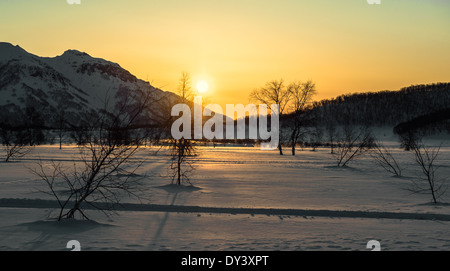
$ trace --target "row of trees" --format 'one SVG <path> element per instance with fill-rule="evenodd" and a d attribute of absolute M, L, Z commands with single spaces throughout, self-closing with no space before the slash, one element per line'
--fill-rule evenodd
<path fill-rule="evenodd" d="M 396 91 L 384 91 L 369 93 L 350 94 L 342 95 L 334 99 L 313 101 L 313 97 L 317 92 L 315 85 L 312 81 L 287 83 L 282 79 L 268 82 L 265 86 L 253 91 L 250 96 L 250 101 L 266 104 L 279 104 L 281 125 L 280 143 L 278 147 L 280 154 L 283 155 L 283 145 L 289 145 L 292 150 L 294 156 L 297 144 L 310 144 L 313 148 L 325 140 L 332 147 L 332 153 L 336 142 L 345 140 L 345 131 L 339 136 L 338 127 L 359 126 L 396 126 L 396 132 L 402 137 L 407 133 L 423 133 L 446 132 L 450 130 L 448 114 L 448 105 L 450 101 L 450 83 L 442 83 L 412 86 Z M 325 135 L 329 138 L 324 140 Z"/>
<path fill-rule="evenodd" d="M 4 150 L 5 155 L 3 161 L 6 162 L 22 157 L 30 152 L 34 146 L 44 143 L 46 140 L 46 136 L 43 130 L 44 124 L 44 117 L 32 99 L 26 101 L 24 109 L 19 110 L 18 108 L 7 106 L 2 110 L 0 110 L 0 143 Z M 6 112 L 12 112 L 13 118 Z"/>

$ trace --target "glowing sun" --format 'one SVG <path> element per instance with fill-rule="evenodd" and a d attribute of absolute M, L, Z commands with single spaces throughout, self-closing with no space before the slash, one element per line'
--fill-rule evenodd
<path fill-rule="evenodd" d="M 197 85 L 197 89 L 200 93 L 204 93 L 208 91 L 209 87 L 209 85 L 206 81 L 202 80 L 200 81 L 199 81 Z"/>

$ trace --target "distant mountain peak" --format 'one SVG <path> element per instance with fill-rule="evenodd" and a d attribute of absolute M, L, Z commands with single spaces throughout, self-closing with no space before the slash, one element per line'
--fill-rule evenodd
<path fill-rule="evenodd" d="M 23 50 L 20 46 L 16 45 L 16 46 L 10 43 L 6 42 L 0 42 L 0 48 L 4 49 L 7 48 L 12 48 L 21 49 Z"/>
<path fill-rule="evenodd" d="M 84 52 L 79 52 L 81 51 L 70 49 L 72 50 L 68 50 L 64 52 L 62 56 L 69 56 L 86 57 L 91 57 L 90 55 Z"/>
<path fill-rule="evenodd" d="M 94 57 L 85 52 L 83 52 L 76 50 L 71 49 L 66 51 L 61 55 L 53 58 L 50 58 L 50 61 L 56 62 L 61 64 L 65 63 L 66 64 L 89 65 L 104 65 L 113 66 L 117 68 L 121 69 L 120 65 L 116 63 L 100 58 Z"/>
<path fill-rule="evenodd" d="M 64 52 L 62 55 L 55 57 L 55 59 L 62 59 L 64 63 L 64 60 L 69 61 L 75 60 L 82 61 L 82 62 L 95 60 L 97 60 L 88 54 L 87 53 L 76 50 L 71 49 Z"/>
<path fill-rule="evenodd" d="M 29 53 L 20 47 L 1 41 L 0 46 L 0 123 L 15 119 L 14 116 L 22 114 L 25 107 L 32 107 L 43 116 L 43 122 L 50 127 L 55 126 L 53 115 L 62 108 L 66 111 L 71 124 L 78 125 L 85 113 L 89 112 L 94 114 L 106 110 L 113 112 L 120 103 L 137 101 L 146 93 L 151 93 L 155 100 L 167 101 L 176 94 L 166 93 L 137 78 L 118 64 L 101 58 L 93 57 L 86 53 L 76 50 L 67 50 L 61 55 L 54 57 L 43 57 Z M 139 122 L 153 123 L 152 117 L 157 115 L 149 111 L 140 116 Z M 158 112 L 156 108 L 165 109 L 167 106 L 154 103 L 151 110 Z"/>
<path fill-rule="evenodd" d="M 7 59 L 12 59 L 17 58 L 21 56 L 28 55 L 28 53 L 18 45 L 14 46 L 13 44 L 5 42 L 0 42 L 0 61 Z"/>

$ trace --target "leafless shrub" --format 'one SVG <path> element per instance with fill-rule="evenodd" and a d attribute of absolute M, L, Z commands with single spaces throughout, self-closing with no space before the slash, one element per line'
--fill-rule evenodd
<path fill-rule="evenodd" d="M 125 195 L 138 197 L 137 193 L 139 190 L 140 184 L 139 179 L 132 176 L 132 174 L 118 176 L 118 172 L 124 170 L 130 166 L 129 159 L 138 150 L 137 146 L 115 146 L 96 145 L 92 144 L 83 148 L 83 152 L 81 156 L 81 165 L 74 164 L 73 169 L 64 168 L 61 163 L 52 162 L 49 167 L 45 167 L 43 163 L 38 163 L 38 169 L 33 170 L 34 174 L 46 183 L 49 190 L 44 192 L 54 197 L 57 201 L 60 208 L 58 220 L 67 219 L 75 219 L 78 212 L 83 219 L 89 219 L 84 210 L 87 207 L 94 208 L 103 212 L 108 215 L 114 212 L 114 206 L 120 204 L 120 199 Z M 66 192 L 61 194 L 57 191 L 61 189 Z"/>
<path fill-rule="evenodd" d="M 348 165 L 352 161 L 369 151 L 373 146 L 374 139 L 372 135 L 370 130 L 366 127 L 360 128 L 359 132 L 355 132 L 354 127 L 350 126 L 346 126 L 344 129 L 344 136 L 337 143 L 334 156 L 337 158 L 337 167 L 344 167 Z"/>
<path fill-rule="evenodd" d="M 437 204 L 440 197 L 446 192 L 447 188 L 445 180 L 440 179 L 437 175 L 437 171 L 439 167 L 436 163 L 438 157 L 440 152 L 440 147 L 428 147 L 423 144 L 422 141 L 415 141 L 411 146 L 411 148 L 414 153 L 416 162 L 422 172 L 422 176 L 416 180 L 412 180 L 412 184 L 409 190 L 414 193 L 427 194 L 431 194 L 433 203 Z"/>
<path fill-rule="evenodd" d="M 6 163 L 16 159 L 19 159 L 25 156 L 31 152 L 33 148 L 30 144 L 26 139 L 26 135 L 21 131 L 15 131 L 11 130 L 1 129 L 0 132 L 0 139 L 2 143 L 5 155 L 4 163 Z"/>
<path fill-rule="evenodd" d="M 194 165 L 195 161 L 193 157 L 197 155 L 194 143 L 191 139 L 186 138 L 176 139 L 171 137 L 169 141 L 171 159 L 171 163 L 169 169 L 172 179 L 172 184 L 180 185 L 184 182 L 190 183 L 190 176 L 195 169 Z M 193 90 L 192 92 L 190 75 L 187 73 L 183 73 L 180 79 L 178 92 L 179 98 L 173 101 L 173 103 L 188 103 L 192 107 L 194 96 Z M 169 123 L 168 127 L 171 127 L 173 119 L 168 122 Z"/>
<path fill-rule="evenodd" d="M 190 177 L 192 173 L 195 169 L 195 162 L 196 150 L 191 140 L 179 139 L 181 140 L 173 140 L 171 146 L 171 162 L 170 169 L 172 176 L 172 184 L 181 185 L 183 182 L 190 183 Z"/>
<path fill-rule="evenodd" d="M 371 154 L 377 163 L 379 165 L 388 172 L 395 175 L 395 176 L 400 177 L 402 176 L 402 169 L 390 150 L 387 148 L 378 143 L 375 143 L 374 146 L 373 150 Z"/>
<path fill-rule="evenodd" d="M 74 164 L 73 169 L 64 168 L 60 163 L 52 163 L 49 170 L 42 163 L 38 163 L 38 168 L 32 171 L 47 184 L 48 189 L 47 193 L 53 196 L 57 201 L 60 208 L 58 220 L 78 218 L 77 214 L 83 219 L 88 219 L 85 209 L 89 207 L 97 209 L 107 214 L 114 213 L 114 206 L 120 203 L 121 198 L 126 195 L 135 197 L 140 190 L 140 181 L 131 174 L 119 174 L 123 172 L 134 173 L 140 164 L 133 163 L 132 158 L 140 148 L 147 135 L 139 133 L 139 129 L 134 129 L 144 110 L 155 102 L 150 92 L 137 91 L 125 97 L 118 105 L 110 111 L 106 108 L 95 116 L 91 115 L 90 120 L 85 122 L 90 124 L 93 132 L 86 138 L 86 142 L 80 142 L 80 163 Z M 57 192 L 61 189 L 66 191 L 63 195 Z"/>

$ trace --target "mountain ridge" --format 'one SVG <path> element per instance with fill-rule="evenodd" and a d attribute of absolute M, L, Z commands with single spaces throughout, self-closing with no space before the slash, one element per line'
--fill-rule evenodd
<path fill-rule="evenodd" d="M 30 107 L 34 108 L 34 111 L 41 112 L 45 120 L 44 126 L 50 127 L 54 126 L 49 116 L 62 108 L 69 113 L 69 121 L 75 123 L 80 117 L 80 112 L 98 112 L 106 109 L 112 112 L 123 97 L 139 97 L 139 93 L 150 93 L 155 100 L 161 100 L 162 98 L 173 99 L 176 95 L 154 87 L 147 82 L 139 79 L 116 63 L 100 58 L 93 57 L 87 53 L 72 49 L 66 50 L 63 54 L 53 57 L 41 57 L 28 52 L 19 46 L 4 42 L 0 42 L 0 123 L 6 123 Z M 153 115 L 158 113 L 158 105 L 154 104 L 150 110 Z M 150 114 L 146 112 L 148 119 Z"/>

